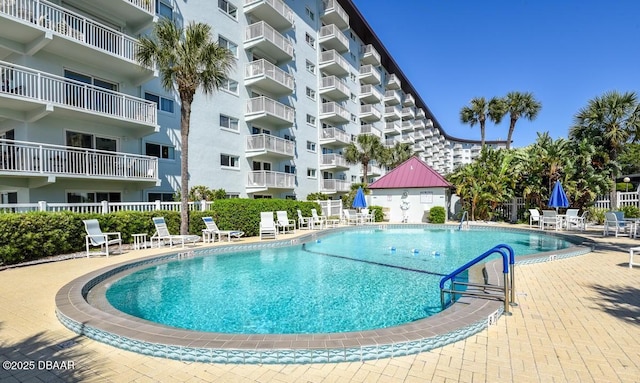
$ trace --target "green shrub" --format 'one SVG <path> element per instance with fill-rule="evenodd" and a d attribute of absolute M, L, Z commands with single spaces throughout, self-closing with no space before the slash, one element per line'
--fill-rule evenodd
<path fill-rule="evenodd" d="M 635 206 L 625 206 L 620 209 L 620 210 L 624 212 L 624 216 L 627 218 L 639 218 L 640 216 L 640 210 Z"/>
<path fill-rule="evenodd" d="M 382 222 L 384 218 L 383 208 L 380 206 L 370 206 L 369 209 L 372 214 L 374 214 L 374 221 L 377 222 Z"/>
<path fill-rule="evenodd" d="M 607 209 L 601 208 L 597 208 L 592 206 L 587 209 L 588 213 L 587 218 L 589 221 L 594 222 L 599 225 L 604 223 L 605 217 L 605 213 L 609 210 Z"/>
<path fill-rule="evenodd" d="M 429 210 L 429 221 L 430 223 L 439 224 L 445 223 L 445 218 L 446 216 L 444 207 L 439 206 L 435 206 Z"/>

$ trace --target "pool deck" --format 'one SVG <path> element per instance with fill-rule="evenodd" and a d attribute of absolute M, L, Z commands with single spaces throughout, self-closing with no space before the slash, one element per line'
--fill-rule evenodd
<path fill-rule="evenodd" d="M 596 250 L 589 254 L 549 262 L 520 266 L 516 275 L 516 298 L 519 305 L 512 309 L 513 316 L 502 316 L 496 324 L 468 338 L 434 350 L 413 355 L 368 361 L 321 364 L 251 365 L 186 362 L 142 355 L 110 346 L 73 333 L 59 322 L 55 314 L 55 294 L 69 281 L 98 269 L 158 253 L 158 249 L 129 251 L 112 257 L 81 258 L 0 271 L 0 361 L 16 362 L 0 368 L 0 382 L 94 381 L 99 382 L 195 382 L 201 381 L 234 382 L 490 382 L 499 381 L 542 382 L 640 382 L 640 267 L 628 268 L 628 247 L 640 246 L 640 240 L 626 238 L 602 237 L 601 230 L 593 229 L 583 234 L 597 242 Z M 247 238 L 240 243 L 248 243 L 255 239 Z M 23 366 L 17 362 L 31 362 Z"/>

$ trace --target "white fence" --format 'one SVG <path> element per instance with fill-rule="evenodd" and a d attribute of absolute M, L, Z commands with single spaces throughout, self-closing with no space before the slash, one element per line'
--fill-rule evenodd
<path fill-rule="evenodd" d="M 0 204 L 0 213 L 23 213 L 39 211 L 42 212 L 55 212 L 68 211 L 78 213 L 87 213 L 106 214 L 119 211 L 156 211 L 160 210 L 167 211 L 180 211 L 180 202 L 165 202 L 161 201 L 149 202 L 119 202 L 117 203 L 104 201 L 99 203 L 48 203 L 44 200 L 36 203 Z M 189 211 L 207 211 L 213 203 L 212 201 L 199 201 L 197 202 L 189 202 Z"/>

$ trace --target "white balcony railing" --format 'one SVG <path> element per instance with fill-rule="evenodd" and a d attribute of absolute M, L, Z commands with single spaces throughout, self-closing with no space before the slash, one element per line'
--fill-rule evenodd
<path fill-rule="evenodd" d="M 293 156 L 295 151 L 295 142 L 278 137 L 266 134 L 259 134 L 255 135 L 247 136 L 246 147 L 246 151 L 266 151 L 289 156 Z"/>
<path fill-rule="evenodd" d="M 374 45 L 368 44 L 363 47 L 363 60 L 365 59 L 372 62 L 372 64 L 377 65 L 379 65 L 381 61 L 381 56 L 373 46 Z"/>
<path fill-rule="evenodd" d="M 266 60 L 262 59 L 251 62 L 246 65 L 245 75 L 247 79 L 259 76 L 265 76 L 273 80 L 290 89 L 294 89 L 294 78 L 289 74 L 280 68 Z"/>
<path fill-rule="evenodd" d="M 335 128 L 326 128 L 322 129 L 321 140 L 326 141 L 338 141 L 342 142 L 346 144 L 350 143 L 350 135 L 343 131 L 339 129 Z"/>
<path fill-rule="evenodd" d="M 347 120 L 350 120 L 350 113 L 342 106 L 335 102 L 328 102 L 322 104 L 322 108 L 321 113 L 324 115 L 336 115 L 341 117 Z"/>
<path fill-rule="evenodd" d="M 337 51 L 333 50 L 329 50 L 320 53 L 319 65 L 327 64 L 331 63 L 335 63 L 345 70 L 343 71 L 349 72 L 349 65 L 347 61 Z"/>
<path fill-rule="evenodd" d="M 155 1 L 147 0 L 124 0 L 126 1 L 137 6 L 138 7 L 150 13 L 155 15 L 156 11 L 155 8 Z"/>
<path fill-rule="evenodd" d="M 321 27 L 319 33 L 319 40 L 322 44 L 323 41 L 329 40 L 334 38 L 337 39 L 344 48 L 347 49 L 349 48 L 349 40 L 336 25 L 332 24 L 330 25 L 326 25 Z"/>
<path fill-rule="evenodd" d="M 332 154 L 323 154 L 321 158 L 321 162 L 320 165 L 324 167 L 349 167 L 349 166 L 345 158 L 341 155 L 334 153 L 330 153 Z"/>
<path fill-rule="evenodd" d="M 250 188 L 270 188 L 293 189 L 295 186 L 295 175 L 290 173 L 277 172 L 273 171 L 253 171 L 248 174 L 247 186 Z"/>
<path fill-rule="evenodd" d="M 156 180 L 158 176 L 158 162 L 156 157 L 124 153 L 46 144 L 2 139 L 0 143 L 0 172 L 17 173 L 28 173 L 46 175 L 56 174 L 67 176 L 90 177 L 99 177 L 119 179 L 141 179 Z"/>
<path fill-rule="evenodd" d="M 348 86 L 344 81 L 339 78 L 335 76 L 328 76 L 322 78 L 321 82 L 321 86 L 320 90 L 328 89 L 332 89 L 334 88 L 338 90 L 346 95 L 350 95 L 350 90 Z"/>
<path fill-rule="evenodd" d="M 371 124 L 364 124 L 366 125 L 361 125 L 360 130 L 360 134 L 371 134 L 376 136 L 380 138 L 382 138 L 382 132 Z"/>
<path fill-rule="evenodd" d="M 322 179 L 321 189 L 324 191 L 337 192 L 349 192 L 351 187 L 351 183 L 347 181 L 343 180 L 335 179 Z"/>
<path fill-rule="evenodd" d="M 293 45 L 290 41 L 268 24 L 262 21 L 246 26 L 245 41 L 246 42 L 256 39 L 263 38 L 270 42 L 291 57 L 294 55 L 294 49 Z"/>
<path fill-rule="evenodd" d="M 294 13 L 292 9 L 288 6 L 281 0 L 244 0 L 244 5 L 247 6 L 262 2 L 266 3 L 285 19 L 286 19 L 291 26 L 294 22 Z"/>
<path fill-rule="evenodd" d="M 8 2 L 3 0 L 0 7 L 0 13 L 2 13 L 64 36 L 74 39 L 132 62 L 136 62 L 136 54 L 139 45 L 138 40 L 99 23 L 95 21 L 44 0 L 12 0 Z M 150 2 L 138 0 L 130 0 L 128 1 L 145 9 L 155 8 Z"/>
<path fill-rule="evenodd" d="M 6 93 L 12 95 L 83 110 L 95 112 L 138 122 L 155 125 L 157 120 L 157 111 L 155 102 L 149 101 L 66 78 L 37 71 L 5 62 L 0 62 L 0 78 L 12 79 L 10 85 L 0 88 L 0 93 Z"/>
<path fill-rule="evenodd" d="M 335 13 L 341 19 L 344 24 L 349 25 L 349 16 L 346 11 L 342 8 L 337 0 L 323 0 L 324 14 Z"/>
<path fill-rule="evenodd" d="M 265 114 L 274 116 L 282 120 L 293 123 L 294 119 L 294 109 L 274 100 L 264 96 L 253 98 L 247 102 L 247 114 Z"/>

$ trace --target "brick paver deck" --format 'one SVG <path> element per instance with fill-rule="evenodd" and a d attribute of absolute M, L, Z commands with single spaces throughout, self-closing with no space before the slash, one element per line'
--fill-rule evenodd
<path fill-rule="evenodd" d="M 497 324 L 469 338 L 432 351 L 410 356 L 354 363 L 287 365 L 246 365 L 189 363 L 141 355 L 109 346 L 74 334 L 59 323 L 55 316 L 54 299 L 56 292 L 70 280 L 102 267 L 152 254 L 153 250 L 140 250 L 106 258 L 84 258 L 0 271 L 0 362 L 0 382 L 96 381 L 102 382 L 424 382 L 640 382 L 640 267 L 628 269 L 628 248 L 639 244 L 638 239 L 601 237 L 600 231 L 586 234 L 598 242 L 596 251 L 586 255 L 544 263 L 522 266 L 517 269 L 516 289 L 518 305 L 510 317 L 502 316 Z M 52 364 L 66 361 L 66 366 Z"/>

